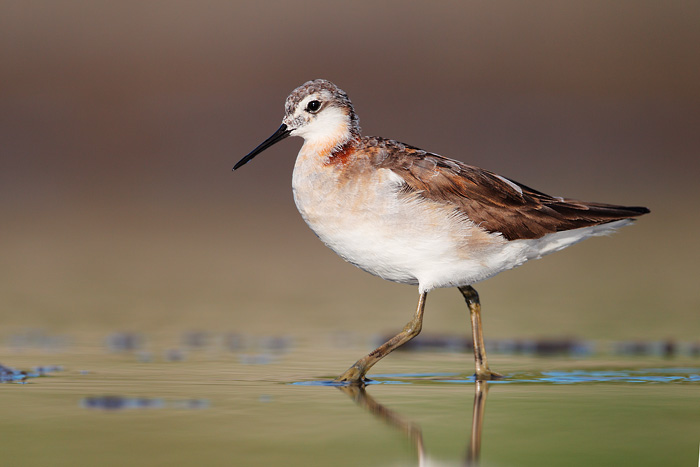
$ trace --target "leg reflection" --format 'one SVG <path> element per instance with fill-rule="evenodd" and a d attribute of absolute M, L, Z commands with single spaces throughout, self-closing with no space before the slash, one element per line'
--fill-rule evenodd
<path fill-rule="evenodd" d="M 478 466 L 480 457 L 481 441 L 482 428 L 484 419 L 486 398 L 488 390 L 488 383 L 485 381 L 477 380 L 475 383 L 475 392 L 473 406 L 472 426 L 469 447 L 467 451 L 466 466 Z"/>
<path fill-rule="evenodd" d="M 367 410 L 375 416 L 391 426 L 400 430 L 410 439 L 416 450 L 419 467 L 426 464 L 426 454 L 423 439 L 422 431 L 419 425 L 407 419 L 376 401 L 373 397 L 366 392 L 364 385 L 354 385 L 350 386 L 341 386 L 337 388 L 353 399 L 356 404 Z M 483 424 L 488 383 L 484 381 L 476 381 L 472 418 L 471 435 L 466 458 L 466 466 L 477 466 L 479 462 L 482 428 Z"/>
<path fill-rule="evenodd" d="M 416 449 L 419 462 L 419 467 L 425 465 L 425 452 L 422 433 L 420 426 L 402 417 L 394 411 L 389 409 L 376 401 L 371 395 L 367 394 L 364 386 L 351 385 L 353 386 L 339 386 L 338 388 L 352 398 L 354 402 L 385 422 L 390 425 L 400 430 L 409 438 Z"/>

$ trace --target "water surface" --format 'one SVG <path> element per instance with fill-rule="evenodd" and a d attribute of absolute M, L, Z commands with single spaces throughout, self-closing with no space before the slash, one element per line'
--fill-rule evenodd
<path fill-rule="evenodd" d="M 210 339 L 206 335 L 186 334 L 172 346 L 113 334 L 91 344 L 61 341 L 45 346 L 33 341 L 8 340 L 0 350 L 0 364 L 29 372 L 24 380 L 2 384 L 2 416 L 0 420 L 0 440 L 3 456 L 15 465 L 372 465 L 462 465 L 480 459 L 481 465 L 694 465 L 700 440 L 700 362 L 692 356 L 665 357 L 591 354 L 586 357 L 493 354 L 491 365 L 506 374 L 506 379 L 477 385 L 471 375 L 469 353 L 424 351 L 396 352 L 378 365 L 367 388 L 336 387 L 327 383 L 367 349 L 357 345 L 340 346 L 288 337 Z"/>

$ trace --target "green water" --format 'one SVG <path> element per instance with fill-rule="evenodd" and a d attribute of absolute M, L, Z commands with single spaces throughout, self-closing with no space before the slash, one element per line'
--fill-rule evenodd
<path fill-rule="evenodd" d="M 375 381 L 361 393 L 323 384 L 364 352 L 366 346 L 333 344 L 333 340 L 287 340 L 286 344 L 229 348 L 219 344 L 177 348 L 163 344 L 116 352 L 97 340 L 90 344 L 63 342 L 47 348 L 35 345 L 7 345 L 0 347 L 0 364 L 26 370 L 38 365 L 61 365 L 62 370 L 27 379 L 25 384 L 7 383 L 1 385 L 0 449 L 3 464 L 24 466 L 67 465 L 364 465 L 376 466 L 419 465 L 420 461 L 440 465 L 463 465 L 480 454 L 481 466 L 600 465 L 695 465 L 700 437 L 700 360 L 687 355 L 670 359 L 654 356 L 589 355 L 581 358 L 492 355 L 492 366 L 508 376 L 505 381 L 489 383 L 479 393 L 470 376 L 470 355 L 463 353 L 437 352 L 396 352 L 376 366 Z M 484 404 L 474 404 L 478 394 Z M 105 400 L 111 407 L 99 407 Z"/>

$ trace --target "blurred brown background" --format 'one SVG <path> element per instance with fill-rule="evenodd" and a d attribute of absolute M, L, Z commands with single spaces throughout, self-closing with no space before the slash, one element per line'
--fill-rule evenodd
<path fill-rule="evenodd" d="M 235 174 L 230 167 L 279 126 L 287 93 L 306 80 L 321 77 L 332 80 L 351 95 L 365 133 L 389 137 L 501 173 L 547 193 L 590 200 L 651 207 L 652 214 L 607 240 L 598 238 L 480 285 L 488 336 L 569 335 L 596 338 L 695 338 L 700 330 L 700 295 L 697 284 L 700 121 L 700 3 L 679 1 L 507 2 L 233 2 L 227 1 L 103 2 L 57 1 L 0 2 L 0 318 L 5 329 L 33 327 L 71 332 L 120 328 L 167 330 L 191 328 L 239 330 L 245 332 L 312 332 L 319 329 L 351 329 L 364 334 L 399 328 L 411 314 L 417 294 L 410 287 L 388 284 L 342 263 L 314 237 L 297 214 L 291 196 L 291 171 L 301 140 L 284 141 Z M 426 331 L 468 330 L 466 312 L 456 291 L 439 291 L 429 297 Z"/>

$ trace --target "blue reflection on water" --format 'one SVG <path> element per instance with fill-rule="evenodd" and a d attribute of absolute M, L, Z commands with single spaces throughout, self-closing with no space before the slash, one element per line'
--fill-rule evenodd
<path fill-rule="evenodd" d="M 0 364 L 0 383 L 26 383 L 28 378 L 34 378 L 46 375 L 53 372 L 62 371 L 62 367 L 57 365 L 47 366 L 37 366 L 32 369 L 32 371 L 24 371 L 5 366 Z"/>
<path fill-rule="evenodd" d="M 614 370 L 589 370 L 547 371 L 539 373 L 517 373 L 507 374 L 504 379 L 489 381 L 494 384 L 526 384 L 530 383 L 549 384 L 609 383 L 677 383 L 700 382 L 700 368 L 651 368 L 649 369 Z M 466 376 L 456 373 L 398 373 L 388 374 L 371 375 L 373 379 L 365 384 L 419 384 L 424 383 L 469 384 L 476 382 L 474 376 Z M 343 386 L 345 383 L 339 383 L 332 380 L 317 380 L 290 383 L 294 385 L 313 386 Z"/>

